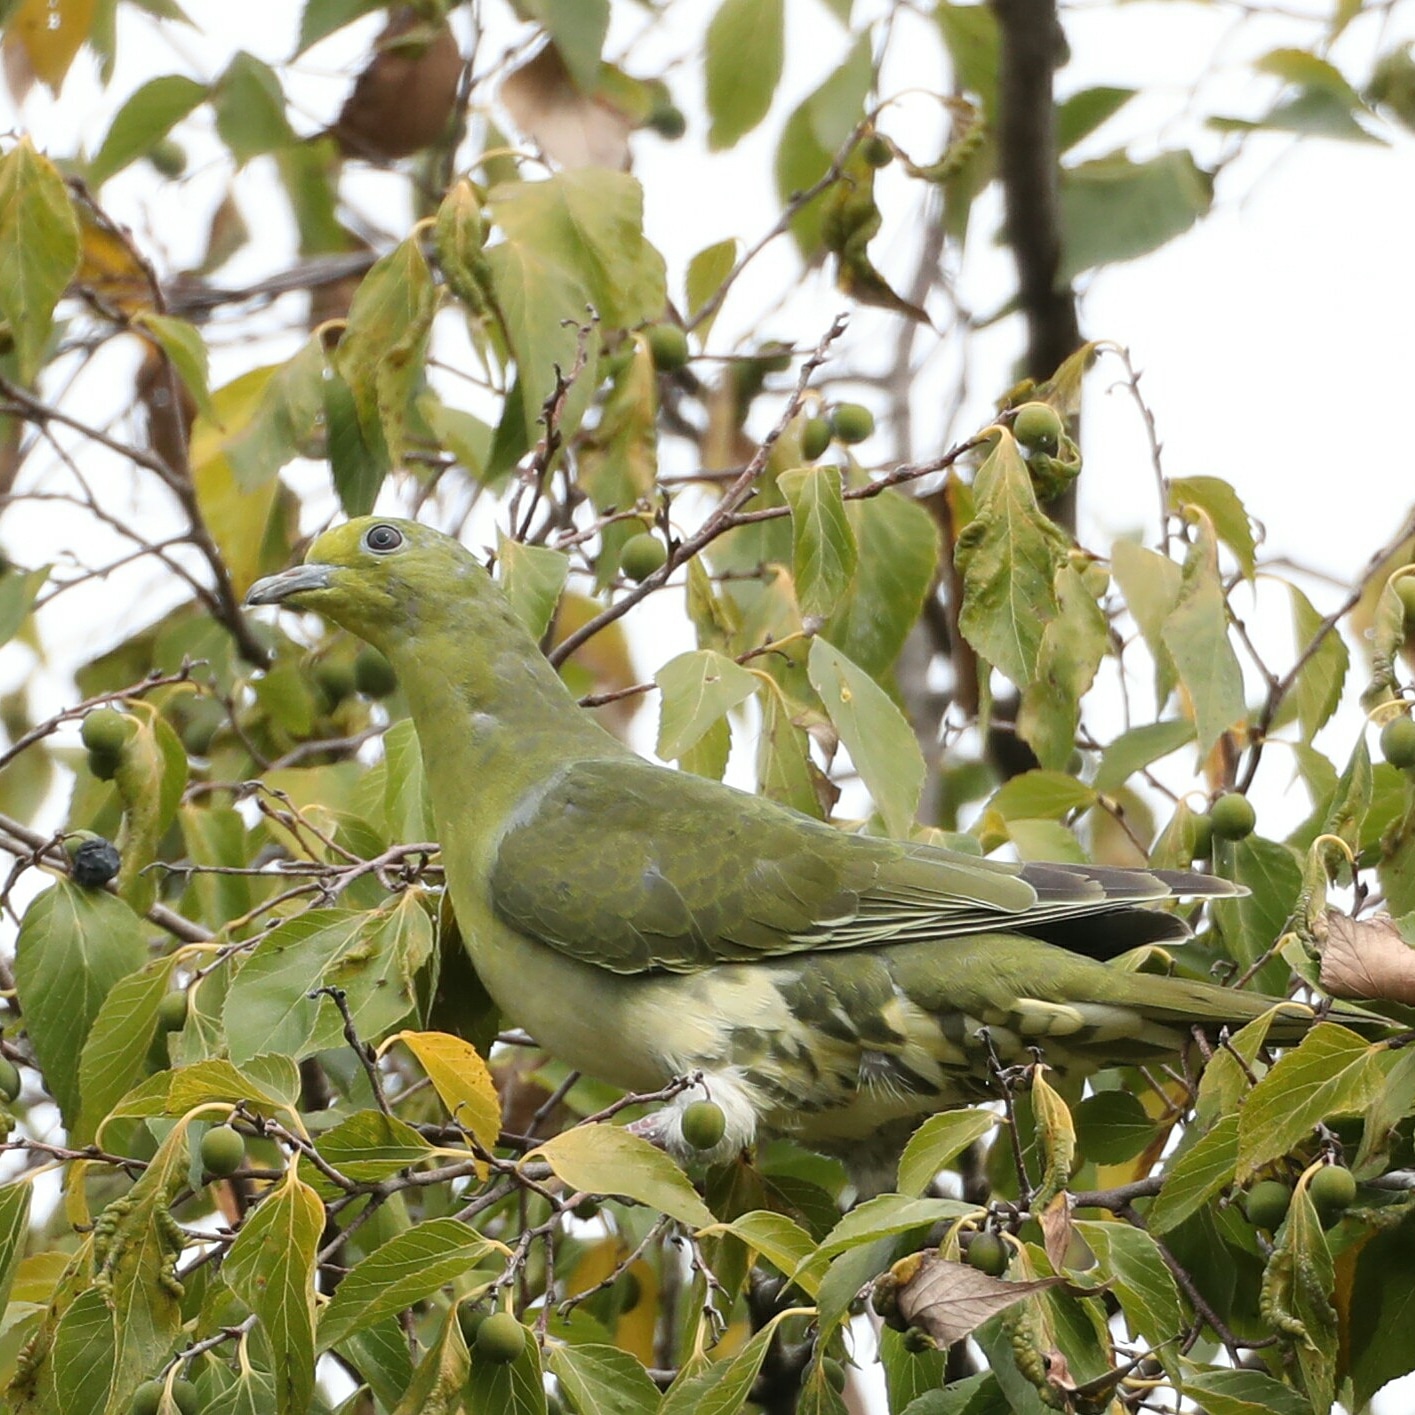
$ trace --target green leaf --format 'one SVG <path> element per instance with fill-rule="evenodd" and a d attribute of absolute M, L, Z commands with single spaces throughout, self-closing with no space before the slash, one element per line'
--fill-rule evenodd
<path fill-rule="evenodd" d="M 1256 542 L 1248 513 L 1233 487 L 1222 479 L 1210 476 L 1194 476 L 1169 480 L 1169 506 L 1177 511 L 1186 506 L 1197 507 L 1208 515 L 1218 537 L 1233 553 L 1245 577 L 1251 581 L 1255 573 Z"/>
<path fill-rule="evenodd" d="M 461 1395 L 470 1371 L 470 1357 L 465 1337 L 462 1332 L 455 1304 L 444 1313 L 440 1335 L 423 1357 L 391 1415 L 459 1415 L 463 1409 Z"/>
<path fill-rule="evenodd" d="M 12 567 L 0 576 L 0 647 L 17 634 L 31 613 L 37 594 L 46 582 L 52 567 L 45 566 L 31 571 L 21 571 Z"/>
<path fill-rule="evenodd" d="M 80 1057 L 85 1042 L 107 994 L 120 980 L 141 968 L 149 956 L 138 918 L 126 904 L 105 891 L 84 889 L 61 879 L 29 903 L 16 940 L 15 978 L 28 1034 L 47 1085 L 69 1126 L 76 1125 L 81 1108 Z"/>
<path fill-rule="evenodd" d="M 1238 1155 L 1238 1114 L 1226 1114 L 1206 1133 L 1178 1153 L 1167 1169 L 1163 1189 L 1150 1212 L 1148 1221 L 1151 1232 L 1162 1234 L 1177 1226 L 1197 1211 L 1215 1194 L 1232 1182 Z"/>
<path fill-rule="evenodd" d="M 144 310 L 134 319 L 134 324 L 150 333 L 190 394 L 199 412 L 213 421 L 218 420 L 208 385 L 208 361 L 206 345 L 199 331 L 188 321 Z"/>
<path fill-rule="evenodd" d="M 711 650 L 699 650 L 680 654 L 662 667 L 655 676 L 661 695 L 660 723 L 656 751 L 664 761 L 680 758 L 698 743 L 712 726 L 749 697 L 759 686 L 758 676 L 723 655 Z"/>
<path fill-rule="evenodd" d="M 1264 1275 L 1262 1308 L 1265 1313 L 1276 1307 L 1287 1319 L 1300 1324 L 1300 1336 L 1289 1326 L 1298 1367 L 1314 1410 L 1330 1410 L 1335 1396 L 1338 1347 L 1338 1313 L 1331 1300 L 1335 1282 L 1332 1256 L 1304 1179 L 1298 1186 Z"/>
<path fill-rule="evenodd" d="M 453 1218 L 431 1218 L 391 1238 L 355 1266 L 340 1282 L 331 1301 L 320 1312 L 316 1348 L 322 1352 L 342 1341 L 349 1333 L 418 1303 L 461 1274 L 476 1266 L 493 1246 L 471 1227 Z"/>
<path fill-rule="evenodd" d="M 183 118 L 207 97 L 209 91 L 205 85 L 183 75 L 167 75 L 150 80 L 139 87 L 117 112 L 98 152 L 89 165 L 88 182 L 96 190 L 109 178 L 137 158 L 147 153 Z"/>
<path fill-rule="evenodd" d="M 278 1415 L 305 1415 L 314 1386 L 315 1340 L 315 1266 L 326 1214 L 316 1192 L 298 1178 L 297 1165 L 292 1163 L 284 1178 L 249 1215 L 226 1256 L 222 1272 L 232 1289 L 256 1314 L 272 1352 Z"/>
<path fill-rule="evenodd" d="M 712 1226 L 706 1233 L 730 1232 L 751 1249 L 771 1263 L 785 1276 L 791 1276 L 809 1296 L 814 1296 L 818 1285 L 818 1274 L 811 1271 L 811 1262 L 816 1250 L 815 1240 L 792 1219 L 782 1214 L 765 1210 L 752 1210 L 727 1223 Z"/>
<path fill-rule="evenodd" d="M 503 536 L 498 537 L 498 578 L 515 614 L 534 639 L 540 641 L 550 626 L 569 572 L 569 560 L 565 554 L 547 547 L 524 544 Z"/>
<path fill-rule="evenodd" d="M 846 515 L 839 469 L 830 465 L 790 470 L 778 476 L 778 484 L 790 508 L 793 534 L 793 568 L 798 602 L 803 615 L 822 618 L 832 613 L 852 582 L 859 557 L 853 532 Z"/>
<path fill-rule="evenodd" d="M 1102 1222 L 1077 1220 L 1074 1226 L 1099 1261 L 1095 1275 L 1116 1297 L 1132 1333 L 1159 1350 L 1184 1331 L 1185 1318 L 1175 1280 L 1162 1258 L 1158 1245 L 1148 1232 L 1121 1221 Z"/>
<path fill-rule="evenodd" d="M 1324 1022 L 1314 1025 L 1297 1047 L 1283 1054 L 1249 1094 L 1240 1112 L 1237 1182 L 1244 1183 L 1265 1164 L 1288 1153 L 1320 1123 L 1334 1116 L 1360 1115 L 1377 1096 L 1383 1079 L 1378 1059 L 1382 1049 L 1338 1024 Z"/>
<path fill-rule="evenodd" d="M 170 957 L 155 959 L 118 981 L 105 997 L 84 1044 L 79 1063 L 80 1123 L 74 1128 L 73 1143 L 80 1144 L 92 1141 L 102 1120 L 144 1072 L 148 1050 L 157 1029 L 157 1010 L 162 997 L 168 992 L 175 959 Z"/>
<path fill-rule="evenodd" d="M 4 1310 L 8 1302 L 17 1268 L 24 1256 L 29 1229 L 30 1202 L 33 1191 L 31 1183 L 15 1181 L 0 1187 L 0 1311 Z"/>
<path fill-rule="evenodd" d="M 1175 150 L 1138 163 L 1121 153 L 1061 170 L 1061 205 L 1063 252 L 1058 279 L 1067 283 L 1086 269 L 1136 258 L 1155 250 L 1183 233 L 1210 209 L 1214 182 L 1187 150 Z"/>
<path fill-rule="evenodd" d="M 659 1406 L 660 1392 L 640 1363 L 629 1353 L 611 1346 L 593 1344 L 557 1345 L 548 1350 L 549 1366 L 574 1409 L 602 1415 L 655 1415 Z"/>
<path fill-rule="evenodd" d="M 282 922 L 256 945 L 231 984 L 224 1011 L 231 1058 L 238 1066 L 261 1052 L 277 1052 L 299 1057 L 342 1042 L 344 1024 L 330 997 L 310 998 L 309 992 L 324 985 L 341 987 L 361 1039 L 375 1040 L 414 1009 L 415 999 L 404 932 L 410 918 L 395 906 L 370 913 L 339 909 L 312 910 Z"/>
<path fill-rule="evenodd" d="M 329 1165 L 345 1177 L 358 1182 L 377 1182 L 403 1169 L 412 1167 L 434 1155 L 434 1147 L 409 1125 L 378 1110 L 362 1110 L 348 1117 L 317 1137 L 317 1148 L 320 1155 Z"/>
<path fill-rule="evenodd" d="M 230 150 L 237 165 L 242 166 L 252 157 L 293 145 L 297 140 L 286 115 L 284 94 L 278 76 L 271 67 L 247 52 L 239 51 L 217 82 L 212 100 L 218 134 Z"/>
<path fill-rule="evenodd" d="M 1020 687 L 1035 681 L 1044 630 L 1057 613 L 1054 577 L 1066 560 L 1066 539 L 1038 507 L 1025 464 L 1010 433 L 1002 432 L 974 481 L 975 514 L 958 538 L 956 560 L 963 577 L 964 596 L 959 618 L 960 630 L 980 656 Z"/>
<path fill-rule="evenodd" d="M 539 1158 L 549 1165 L 557 1176 L 576 1190 L 598 1195 L 623 1195 L 698 1229 L 714 1222 L 714 1218 L 681 1169 L 666 1153 L 621 1127 L 597 1124 L 575 1126 L 540 1145 L 525 1158 Z"/>
<path fill-rule="evenodd" d="M 808 677 L 878 809 L 888 833 L 903 838 L 909 835 L 922 789 L 925 765 L 916 736 L 901 712 L 876 682 L 823 638 L 813 639 L 808 660 Z"/>
<path fill-rule="evenodd" d="M 1075 1106 L 1074 1114 L 1078 1143 L 1087 1159 L 1099 1165 L 1121 1164 L 1141 1153 L 1161 1132 L 1160 1122 L 1150 1115 L 1139 1098 L 1130 1090 L 1098 1091 Z"/>
<path fill-rule="evenodd" d="M 810 816 L 823 818 L 825 814 L 819 788 L 822 776 L 811 757 L 807 733 L 796 722 L 791 708 L 774 679 L 763 683 L 759 696 L 762 720 L 758 741 L 756 766 L 759 793 Z"/>
<path fill-rule="evenodd" d="M 1293 689 L 1303 741 L 1309 742 L 1330 719 L 1339 706 L 1350 662 L 1350 654 L 1344 639 L 1338 631 L 1331 629 L 1325 633 L 1298 672 Z M 1292 602 L 1294 642 L 1300 655 L 1315 641 L 1323 620 L 1304 593 L 1294 584 L 1288 584 Z"/>
<path fill-rule="evenodd" d="M 307 450 L 322 411 L 329 415 L 328 388 L 343 384 L 336 376 L 326 382 L 326 356 L 321 336 L 311 335 L 292 358 L 281 364 L 251 370 L 215 391 L 210 419 L 241 492 L 250 492 L 271 483 L 284 465 Z M 326 425 L 328 448 L 333 458 L 339 435 L 337 428 Z M 202 450 L 194 439 L 193 461 L 198 461 Z"/>
<path fill-rule="evenodd" d="M 40 369 L 50 336 L 54 308 L 80 264 L 80 231 L 64 180 L 54 164 L 35 150 L 29 137 L 23 137 L 0 161 L 0 311 L 9 324 L 20 381 L 29 384 Z"/>
<path fill-rule="evenodd" d="M 1312 1403 L 1291 1387 L 1260 1371 L 1225 1368 L 1206 1370 L 1186 1375 L 1183 1392 L 1199 1401 L 1208 1415 L 1313 1415 Z"/>
<path fill-rule="evenodd" d="M 1168 558 L 1128 540 L 1114 543 L 1111 560 L 1112 572 L 1123 593 L 1127 605 L 1155 662 L 1155 694 L 1157 707 L 1164 708 L 1177 682 L 1177 671 L 1164 639 L 1164 627 L 1179 598 L 1183 576 L 1181 568 Z"/>
<path fill-rule="evenodd" d="M 301 18 L 300 33 L 296 57 L 327 36 L 364 15 L 383 6 L 384 0 L 307 0 Z"/>
<path fill-rule="evenodd" d="M 958 1200 L 909 1197 L 896 1193 L 885 1193 L 859 1204 L 838 1222 L 808 1261 L 813 1262 L 834 1257 L 850 1249 L 916 1228 L 926 1228 L 936 1223 L 977 1214 L 980 1206 Z"/>
<path fill-rule="evenodd" d="M 1105 748 L 1095 775 L 1094 786 L 1098 792 L 1113 792 L 1126 783 L 1133 774 L 1184 746 L 1195 738 L 1194 724 L 1186 719 L 1160 721 L 1125 731 Z"/>
<path fill-rule="evenodd" d="M 548 32 L 576 85 L 584 94 L 593 95 L 599 87 L 601 55 L 610 20 L 610 0 L 526 0 L 526 9 Z"/>
<path fill-rule="evenodd" d="M 364 443 L 375 449 L 381 441 L 394 464 L 404 458 L 409 442 L 409 407 L 424 375 L 425 352 L 437 300 L 435 284 L 418 240 L 409 238 L 373 265 L 355 293 L 345 328 L 335 352 L 334 364 L 352 392 Z"/>
<path fill-rule="evenodd" d="M 113 1317 L 102 1293 L 94 1287 L 79 1295 L 62 1314 L 55 1330 L 49 1373 L 54 1401 L 48 1408 L 70 1415 L 104 1415 L 115 1359 L 115 1337 Z"/>
<path fill-rule="evenodd" d="M 1398 1226 L 1376 1231 L 1360 1249 L 1355 1262 L 1355 1277 L 1346 1306 L 1354 1318 L 1349 1325 L 1350 1370 L 1355 1396 L 1353 1407 L 1359 1410 L 1367 1409 L 1369 1400 L 1382 1386 L 1415 1368 L 1415 1350 L 1408 1339 L 1411 1319 L 1415 1319 L 1415 1226 L 1408 1214 Z M 1365 1320 L 1362 1314 L 1380 1314 L 1377 1320 Z"/>
<path fill-rule="evenodd" d="M 1164 623 L 1162 637 L 1191 700 L 1200 758 L 1206 756 L 1222 734 L 1246 716 L 1241 666 L 1228 635 L 1228 612 L 1218 565 L 1213 529 L 1206 517 L 1201 517 L 1194 528 L 1194 538 L 1185 562 L 1179 597 Z"/>
<path fill-rule="evenodd" d="M 968 1147 L 988 1134 L 997 1125 L 998 1117 L 983 1110 L 966 1109 L 939 1113 L 928 1118 L 913 1134 L 902 1152 L 898 1167 L 898 1191 L 911 1197 L 923 1196 L 937 1174 Z"/>
<path fill-rule="evenodd" d="M 685 1365 L 663 1398 L 657 1415 L 734 1415 L 743 1408 L 759 1373 L 779 1321 L 773 1319 L 750 1339 L 736 1354 L 703 1369 Z"/>
<path fill-rule="evenodd" d="M 1006 820 L 1023 819 L 1061 819 L 1074 811 L 1088 808 L 1095 803 L 1096 792 L 1090 785 L 1062 772 L 1033 769 L 1013 777 L 997 790 L 988 805 Z"/>
<path fill-rule="evenodd" d="M 1080 702 L 1090 688 L 1109 643 L 1109 624 L 1075 567 L 1068 564 L 1057 569 L 1054 586 L 1057 614 L 1044 627 L 1033 681 L 1024 685 L 1016 730 L 1032 748 L 1042 766 L 1057 769 L 1064 767 L 1073 753 L 1080 720 Z"/>
<path fill-rule="evenodd" d="M 1214 901 L 1210 911 L 1230 955 L 1245 968 L 1252 965 L 1278 941 L 1294 907 L 1302 884 L 1302 867 L 1290 847 L 1252 834 L 1233 845 L 1218 841 L 1214 847 L 1221 873 L 1249 889 L 1247 896 Z M 1257 983 L 1282 990 L 1287 976 L 1286 965 L 1277 965 L 1282 980 L 1260 974 Z"/>
<path fill-rule="evenodd" d="M 599 167 L 557 173 L 545 181 L 504 183 L 489 191 L 487 202 L 508 243 L 536 261 L 557 267 L 579 285 L 601 318 L 614 328 L 631 328 L 662 315 L 666 298 L 664 259 L 645 238 L 643 230 L 643 189 L 633 176 Z M 583 302 L 561 309 L 559 317 L 583 323 L 587 317 Z M 505 272 L 497 275 L 498 259 L 494 249 L 487 252 L 500 298 Z M 572 363 L 566 359 L 561 368 L 568 375 Z"/>
<path fill-rule="evenodd" d="M 877 678 L 891 668 L 918 618 L 937 574 L 940 546 L 937 524 L 922 504 L 898 492 L 888 491 L 877 497 L 847 501 L 846 514 L 858 551 L 856 568 L 843 597 L 823 630 L 824 636 L 864 670 Z"/>
<path fill-rule="evenodd" d="M 360 421 L 358 405 L 351 388 L 337 370 L 329 369 L 321 384 L 322 407 L 326 436 L 326 448 L 334 486 L 346 515 L 352 517 L 370 514 L 391 464 L 387 446 L 380 428 L 367 435 Z"/>
<path fill-rule="evenodd" d="M 1057 152 L 1067 152 L 1096 130 L 1135 96 L 1137 90 L 1110 86 L 1097 86 L 1077 91 L 1057 105 L 1056 124 Z"/>
<path fill-rule="evenodd" d="M 784 64 L 785 17 L 783 0 L 722 0 L 707 30 L 705 42 L 705 98 L 710 121 L 708 140 L 710 149 L 716 151 L 732 146 L 761 122 L 769 110 Z"/>
<path fill-rule="evenodd" d="M 688 265 L 685 283 L 685 291 L 688 315 L 692 319 L 720 289 L 735 266 L 740 245 L 736 238 L 730 237 L 706 247 L 693 256 Z M 699 337 L 706 339 L 714 319 L 709 317 L 696 327 Z"/>

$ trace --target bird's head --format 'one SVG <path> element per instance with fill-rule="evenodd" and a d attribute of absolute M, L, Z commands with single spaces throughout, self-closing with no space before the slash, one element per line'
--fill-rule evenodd
<path fill-rule="evenodd" d="M 318 613 L 388 652 L 393 645 L 418 629 L 432 606 L 476 599 L 478 588 L 491 582 L 467 548 L 445 534 L 409 520 L 374 516 L 355 519 L 321 534 L 310 547 L 304 563 L 256 582 L 245 597 L 249 605 L 277 604 Z"/>

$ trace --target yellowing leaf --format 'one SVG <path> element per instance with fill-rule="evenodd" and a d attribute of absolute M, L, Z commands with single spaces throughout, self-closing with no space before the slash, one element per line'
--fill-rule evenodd
<path fill-rule="evenodd" d="M 479 1144 L 489 1151 L 494 1148 L 500 1131 L 500 1102 L 485 1062 L 472 1046 L 460 1038 L 445 1033 L 401 1031 L 390 1038 L 390 1042 L 401 1041 L 414 1053 L 455 1122 L 468 1131 Z"/>

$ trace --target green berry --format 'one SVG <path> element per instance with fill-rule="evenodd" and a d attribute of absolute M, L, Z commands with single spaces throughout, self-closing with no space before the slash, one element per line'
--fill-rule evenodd
<path fill-rule="evenodd" d="M 121 857 L 115 846 L 107 840 L 97 836 L 79 840 L 73 849 L 71 873 L 75 883 L 86 888 L 100 888 L 117 875 L 121 867 Z"/>
<path fill-rule="evenodd" d="M 725 1114 L 720 1106 L 709 1100 L 694 1101 L 684 1109 L 681 1119 L 681 1126 L 684 1142 L 698 1150 L 710 1150 L 717 1146 L 724 1137 L 726 1125 Z"/>
<path fill-rule="evenodd" d="M 1405 620 L 1407 627 L 1415 623 L 1415 574 L 1406 574 L 1395 581 L 1395 589 L 1403 607 Z"/>
<path fill-rule="evenodd" d="M 680 139 L 686 133 L 687 123 L 684 113 L 675 104 L 668 102 L 655 107 L 646 120 L 647 126 L 669 141 Z"/>
<path fill-rule="evenodd" d="M 136 734 L 138 724 L 131 716 L 111 708 L 98 708 L 89 712 L 83 720 L 81 727 L 81 738 L 85 747 L 92 753 L 117 757 Z"/>
<path fill-rule="evenodd" d="M 367 697 L 379 699 L 389 696 L 397 689 L 397 678 L 392 666 L 384 655 L 374 648 L 365 646 L 356 656 L 353 667 L 353 680 L 357 691 Z"/>
<path fill-rule="evenodd" d="M 1001 1277 L 1009 1265 L 1011 1258 L 1011 1246 L 998 1234 L 986 1231 L 974 1234 L 966 1251 L 966 1260 L 970 1266 L 992 1277 Z"/>
<path fill-rule="evenodd" d="M 148 161 L 162 176 L 174 179 L 183 175 L 187 166 L 187 153 L 181 144 L 168 136 L 157 141 L 147 154 Z"/>
<path fill-rule="evenodd" d="M 1246 797 L 1236 792 L 1229 792 L 1219 797 L 1210 808 L 1209 817 L 1213 835 L 1220 839 L 1237 842 L 1252 833 L 1256 823 L 1256 815 L 1253 807 Z"/>
<path fill-rule="evenodd" d="M 1016 411 L 1013 423 L 1014 437 L 1028 447 L 1053 455 L 1058 450 L 1064 429 L 1060 417 L 1050 405 L 1038 400 L 1021 405 Z"/>
<path fill-rule="evenodd" d="M 181 740 L 186 751 L 193 756 L 206 756 L 218 731 L 226 722 L 226 710 L 222 704 L 214 699 L 203 698 L 195 700 L 187 710 L 186 722 L 181 731 Z"/>
<path fill-rule="evenodd" d="M 648 532 L 640 532 L 625 542 L 620 555 L 620 566 L 624 575 L 638 584 L 661 568 L 667 562 L 667 550 L 662 540 Z"/>
<path fill-rule="evenodd" d="M 16 1101 L 21 1089 L 21 1079 L 17 1067 L 7 1058 L 0 1055 L 0 1095 L 8 1102 Z"/>
<path fill-rule="evenodd" d="M 1192 818 L 1193 841 L 1192 858 L 1206 859 L 1211 855 L 1213 834 L 1212 822 L 1209 816 L 1204 814 L 1195 814 Z"/>
<path fill-rule="evenodd" d="M 674 372 L 684 367 L 691 357 L 687 334 L 680 326 L 667 323 L 659 323 L 649 326 L 645 331 L 645 336 L 655 369 L 662 373 Z"/>
<path fill-rule="evenodd" d="M 465 1299 L 457 1306 L 457 1319 L 464 1339 L 469 1347 L 475 1342 L 480 1328 L 491 1313 L 483 1298 L 476 1299 Z"/>
<path fill-rule="evenodd" d="M 179 1378 L 173 1382 L 172 1391 L 173 1398 L 181 1415 L 199 1415 L 201 1407 L 200 1396 L 197 1386 L 191 1381 Z"/>
<path fill-rule="evenodd" d="M 875 420 L 869 409 L 860 404 L 846 403 L 837 406 L 831 414 L 831 424 L 834 434 L 843 444 L 852 445 L 865 441 L 874 432 Z"/>
<path fill-rule="evenodd" d="M 1387 722 L 1380 732 L 1380 752 L 1387 763 L 1402 770 L 1415 766 L 1415 720 L 1403 715 Z"/>
<path fill-rule="evenodd" d="M 772 340 L 762 345 L 758 352 L 758 362 L 765 373 L 782 373 L 790 368 L 792 360 L 791 346 L 778 340 Z"/>
<path fill-rule="evenodd" d="M 890 165 L 894 155 L 892 147 L 886 139 L 876 133 L 865 138 L 860 147 L 861 155 L 868 166 L 877 169 Z"/>
<path fill-rule="evenodd" d="M 220 1125 L 210 1129 L 203 1135 L 200 1146 L 200 1155 L 205 1171 L 219 1177 L 227 1177 L 239 1169 L 245 1157 L 245 1141 L 243 1136 L 230 1125 Z"/>
<path fill-rule="evenodd" d="M 524 1350 L 526 1338 L 525 1329 L 512 1313 L 505 1311 L 497 1311 L 486 1317 L 477 1330 L 475 1340 L 475 1349 L 478 1357 L 494 1364 L 509 1364 L 517 1360 Z"/>
<path fill-rule="evenodd" d="M 590 1221 L 598 1217 L 601 1211 L 601 1205 L 599 1200 L 592 1196 L 587 1196 L 574 1206 L 571 1212 L 578 1219 L 582 1221 Z"/>
<path fill-rule="evenodd" d="M 1357 1190 L 1356 1180 L 1350 1171 L 1341 1165 L 1327 1165 L 1315 1173 L 1308 1182 L 1308 1193 L 1317 1212 L 1324 1225 L 1334 1221 L 1355 1201 Z"/>
<path fill-rule="evenodd" d="M 829 420 L 823 417 L 817 416 L 808 419 L 802 429 L 800 436 L 801 455 L 805 460 L 813 462 L 825 453 L 832 440 L 833 432 Z"/>
<path fill-rule="evenodd" d="M 156 1415 L 162 1401 L 164 1390 L 163 1382 L 156 1380 L 149 1380 L 139 1385 L 133 1394 L 129 1415 Z"/>
<path fill-rule="evenodd" d="M 343 659 L 320 659 L 313 668 L 313 679 L 324 701 L 327 710 L 331 711 L 356 691 L 353 664 Z"/>
<path fill-rule="evenodd" d="M 173 1032 L 181 1030 L 186 1023 L 189 1006 L 188 993 L 183 989 L 167 992 L 159 1001 L 157 1012 L 157 1025 L 162 1032 Z"/>
<path fill-rule="evenodd" d="M 1272 1232 L 1279 1228 L 1287 1214 L 1292 1195 L 1291 1186 L 1276 1180 L 1263 1180 L 1255 1184 L 1248 1190 L 1245 1202 L 1245 1208 L 1248 1219 L 1256 1227 Z"/>

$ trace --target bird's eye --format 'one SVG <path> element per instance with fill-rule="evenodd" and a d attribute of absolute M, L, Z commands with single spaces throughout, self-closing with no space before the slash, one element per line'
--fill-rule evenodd
<path fill-rule="evenodd" d="M 395 550 L 401 546 L 404 538 L 401 532 L 392 525 L 384 524 L 376 524 L 365 533 L 364 544 L 368 550 L 378 553 L 387 553 Z"/>

